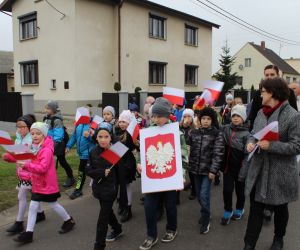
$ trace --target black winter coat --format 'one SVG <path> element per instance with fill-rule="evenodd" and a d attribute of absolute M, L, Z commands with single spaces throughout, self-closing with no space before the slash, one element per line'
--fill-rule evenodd
<path fill-rule="evenodd" d="M 114 166 L 111 171 L 107 177 L 105 177 L 105 170 L 111 167 L 111 164 L 99 155 L 105 150 L 98 145 L 90 152 L 88 163 L 86 167 L 86 174 L 93 179 L 93 183 L 92 188 L 94 197 L 101 200 L 108 201 L 115 201 L 117 194 L 117 189 L 116 170 Z"/>
<path fill-rule="evenodd" d="M 208 173 L 212 173 L 216 174 L 220 168 L 223 160 L 224 150 L 224 142 L 222 132 L 214 127 L 210 127 L 212 128 L 207 128 L 193 129 L 189 137 L 188 143 L 190 146 L 189 167 L 189 171 L 197 175 L 208 175 Z"/>

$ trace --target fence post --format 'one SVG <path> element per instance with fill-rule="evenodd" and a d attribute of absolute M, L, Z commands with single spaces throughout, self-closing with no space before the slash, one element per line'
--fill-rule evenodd
<path fill-rule="evenodd" d="M 140 104 L 139 102 L 140 112 L 143 113 L 144 113 L 144 110 L 143 110 L 147 96 L 148 96 L 148 92 L 144 90 L 140 90 L 139 92 L 140 98 Z"/>
<path fill-rule="evenodd" d="M 124 110 L 128 110 L 128 92 L 118 92 L 119 96 L 119 114 Z"/>
<path fill-rule="evenodd" d="M 34 114 L 34 94 L 32 93 L 21 93 L 22 101 L 22 109 L 23 115 L 28 114 Z"/>

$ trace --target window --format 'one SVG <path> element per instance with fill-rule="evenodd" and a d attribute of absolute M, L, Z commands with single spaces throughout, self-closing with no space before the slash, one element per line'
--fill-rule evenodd
<path fill-rule="evenodd" d="M 19 31 L 20 36 L 20 40 L 35 38 L 37 37 L 37 13 L 35 12 L 34 12 L 18 17 L 19 21 L 20 33 Z"/>
<path fill-rule="evenodd" d="M 198 28 L 191 26 L 186 24 L 185 27 L 185 44 L 190 45 L 192 45 L 197 46 L 198 44 Z"/>
<path fill-rule="evenodd" d="M 52 90 L 56 90 L 56 79 L 52 79 L 50 82 L 50 89 Z"/>
<path fill-rule="evenodd" d="M 166 18 L 158 16 L 151 14 L 149 14 L 149 36 L 152 37 L 161 39 L 165 39 L 166 37 Z"/>
<path fill-rule="evenodd" d="M 293 77 L 293 82 L 297 82 L 297 78 Z"/>
<path fill-rule="evenodd" d="M 22 85 L 33 84 L 38 84 L 38 61 L 30 61 L 26 62 L 20 62 L 21 70 L 21 79 Z"/>
<path fill-rule="evenodd" d="M 185 65 L 185 84 L 188 85 L 196 85 L 194 86 L 198 85 L 198 66 L 192 65 Z"/>
<path fill-rule="evenodd" d="M 161 62 L 151 62 L 153 61 L 149 62 L 149 84 L 166 84 L 166 67 L 167 63 Z"/>
<path fill-rule="evenodd" d="M 69 89 L 69 81 L 64 81 L 64 89 Z"/>
<path fill-rule="evenodd" d="M 236 85 L 238 85 L 242 86 L 243 84 L 243 77 L 241 76 L 236 76 Z"/>
<path fill-rule="evenodd" d="M 245 58 L 245 67 L 251 67 L 251 58 Z"/>
<path fill-rule="evenodd" d="M 290 77 L 286 77 L 286 80 L 289 84 L 291 82 L 291 78 Z"/>

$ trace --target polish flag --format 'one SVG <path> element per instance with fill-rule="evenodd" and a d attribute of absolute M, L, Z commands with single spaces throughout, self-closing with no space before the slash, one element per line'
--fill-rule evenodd
<path fill-rule="evenodd" d="M 17 144 L 13 145 L 2 145 L 3 148 L 16 160 L 27 160 L 35 158 L 35 155 L 30 151 L 29 147 L 21 144 Z"/>
<path fill-rule="evenodd" d="M 131 120 L 131 121 L 128 127 L 127 128 L 128 133 L 130 134 L 133 140 L 134 143 L 137 139 L 139 135 L 139 130 L 140 130 L 136 119 L 134 118 L 132 119 Z"/>
<path fill-rule="evenodd" d="M 193 109 L 196 110 L 202 110 L 205 106 L 207 104 L 212 104 L 211 99 L 212 101 L 212 96 L 210 91 L 206 89 L 204 89 L 204 90 L 200 97 L 196 99 L 193 105 Z"/>
<path fill-rule="evenodd" d="M 125 145 L 120 142 L 116 142 L 118 143 L 113 144 L 110 148 L 104 151 L 100 156 L 102 157 L 109 162 L 114 165 L 119 161 L 128 150 L 128 149 Z"/>
<path fill-rule="evenodd" d="M 224 82 L 216 81 L 215 81 L 208 80 L 203 83 L 204 89 L 206 89 L 210 91 L 211 95 L 211 100 L 214 102 L 218 99 L 224 85 Z"/>
<path fill-rule="evenodd" d="M 164 87 L 163 90 L 163 97 L 167 99 L 173 104 L 177 104 L 183 106 L 184 102 L 185 94 L 184 90 L 175 88 L 168 87 Z"/>
<path fill-rule="evenodd" d="M 261 130 L 255 134 L 253 136 L 258 140 L 262 140 L 275 141 L 279 140 L 279 134 L 278 121 L 273 121 Z"/>
<path fill-rule="evenodd" d="M 91 128 L 95 130 L 97 129 L 100 124 L 101 123 L 105 120 L 101 117 L 97 115 L 95 115 L 90 125 L 90 129 Z"/>
<path fill-rule="evenodd" d="M 76 112 L 75 121 L 74 125 L 76 126 L 80 124 L 89 124 L 90 122 L 90 114 L 88 109 L 84 107 L 81 107 L 77 108 Z"/>
<path fill-rule="evenodd" d="M 13 145 L 14 143 L 9 134 L 5 131 L 0 130 L 0 145 Z"/>

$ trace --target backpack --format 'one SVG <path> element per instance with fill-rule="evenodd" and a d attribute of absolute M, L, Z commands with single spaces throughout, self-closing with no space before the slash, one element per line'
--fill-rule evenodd
<path fill-rule="evenodd" d="M 67 132 L 67 128 L 64 126 L 63 125 L 64 135 L 63 141 L 66 146 L 69 140 L 69 134 Z M 52 117 L 49 118 L 51 122 L 50 123 L 51 128 L 55 127 L 54 126 L 54 123 L 56 119 L 58 119 L 62 121 L 62 119 L 58 117 L 54 117 L 56 116 Z M 43 121 L 45 121 L 47 118 L 48 117 L 44 117 Z"/>

